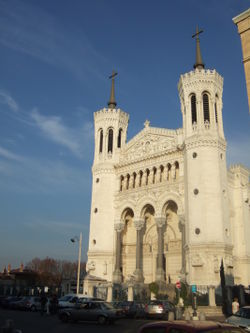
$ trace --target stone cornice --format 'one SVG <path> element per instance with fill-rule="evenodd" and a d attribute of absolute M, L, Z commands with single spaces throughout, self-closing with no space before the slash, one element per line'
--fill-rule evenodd
<path fill-rule="evenodd" d="M 191 249 L 190 247 L 187 243 L 185 246 L 185 249 L 191 253 L 196 253 L 196 251 L 201 250 L 214 253 L 215 250 L 219 256 L 220 252 L 218 251 L 225 251 L 229 253 L 227 254 L 231 254 L 234 246 L 232 245 L 226 244 L 219 242 L 205 242 L 203 243 L 198 243 L 192 244 Z"/>
<path fill-rule="evenodd" d="M 150 155 L 145 156 L 129 161 L 120 162 L 118 163 L 114 166 L 117 172 L 121 173 L 125 169 L 128 167 L 134 168 L 139 170 L 145 166 L 145 168 L 148 168 L 151 164 L 152 168 L 156 163 L 160 163 L 167 160 L 166 159 L 167 155 L 169 157 L 169 161 L 178 159 L 179 160 L 183 158 L 183 150 L 184 146 L 178 146 L 178 147 L 171 149 L 166 150 L 161 152 L 149 154 Z"/>
<path fill-rule="evenodd" d="M 155 193 L 160 196 L 161 194 L 162 196 L 163 191 L 166 193 L 184 193 L 184 178 L 180 177 L 178 181 L 172 182 L 164 182 L 156 184 L 147 185 L 140 187 L 133 188 L 123 191 L 117 191 L 115 194 L 115 203 L 119 202 L 120 203 L 123 199 L 127 200 L 128 194 L 131 195 L 145 196 L 145 194 L 154 193 Z M 166 191 L 166 187 L 167 185 L 167 189 Z"/>
<path fill-rule="evenodd" d="M 190 149 L 198 147 L 210 146 L 214 147 L 218 147 L 223 150 L 225 151 L 226 149 L 226 141 L 219 138 L 213 138 L 208 136 L 206 137 L 202 137 L 198 138 L 192 137 L 185 140 L 185 147 L 186 149 Z"/>

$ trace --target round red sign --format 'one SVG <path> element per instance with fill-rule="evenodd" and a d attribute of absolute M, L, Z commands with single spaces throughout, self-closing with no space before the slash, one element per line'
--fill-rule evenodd
<path fill-rule="evenodd" d="M 181 287 L 181 283 L 182 282 L 178 281 L 176 283 L 176 288 L 180 289 Z"/>

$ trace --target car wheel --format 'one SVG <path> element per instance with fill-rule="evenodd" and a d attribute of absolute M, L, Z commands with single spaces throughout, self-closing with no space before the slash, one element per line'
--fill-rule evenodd
<path fill-rule="evenodd" d="M 98 319 L 98 323 L 102 325 L 106 323 L 106 318 L 103 316 L 99 316 Z"/>
<path fill-rule="evenodd" d="M 36 309 L 35 305 L 32 305 L 30 309 L 33 313 L 34 311 L 35 313 Z"/>
<path fill-rule="evenodd" d="M 69 321 L 69 316 L 65 313 L 63 313 L 60 317 L 61 321 L 64 323 L 68 323 Z"/>

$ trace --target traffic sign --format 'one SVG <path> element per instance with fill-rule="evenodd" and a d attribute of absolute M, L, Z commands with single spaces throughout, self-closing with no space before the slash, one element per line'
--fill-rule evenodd
<path fill-rule="evenodd" d="M 196 285 L 192 285 L 192 292 L 195 293 L 196 293 L 197 289 L 197 286 Z"/>
<path fill-rule="evenodd" d="M 182 282 L 178 281 L 176 283 L 176 288 L 181 289 L 181 283 Z"/>

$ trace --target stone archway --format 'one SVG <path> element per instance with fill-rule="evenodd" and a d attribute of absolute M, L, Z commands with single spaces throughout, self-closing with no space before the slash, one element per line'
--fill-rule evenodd
<path fill-rule="evenodd" d="M 163 208 L 163 213 L 166 218 L 166 230 L 164 234 L 164 246 L 165 268 L 164 266 L 166 277 L 166 281 L 174 283 L 178 280 L 181 273 L 182 265 L 182 232 L 181 234 L 178 212 L 178 207 L 175 201 L 169 199 L 165 204 Z"/>
<path fill-rule="evenodd" d="M 122 244 L 122 248 L 121 253 L 122 251 L 122 256 L 121 260 L 123 280 L 125 281 L 130 279 L 130 278 L 133 274 L 135 266 L 136 246 L 136 230 L 134 226 L 134 213 L 132 209 L 130 208 L 126 208 L 123 212 L 121 217 L 121 221 L 123 221 L 124 225 L 124 229 L 123 229 L 121 242 Z"/>
<path fill-rule="evenodd" d="M 157 253 L 157 246 L 158 242 L 157 231 L 155 220 L 155 210 L 153 206 L 147 203 L 143 208 L 141 212 L 141 217 L 144 221 L 144 227 L 142 231 L 142 266 L 144 278 L 144 283 L 149 283 L 155 280 L 156 263 Z"/>

